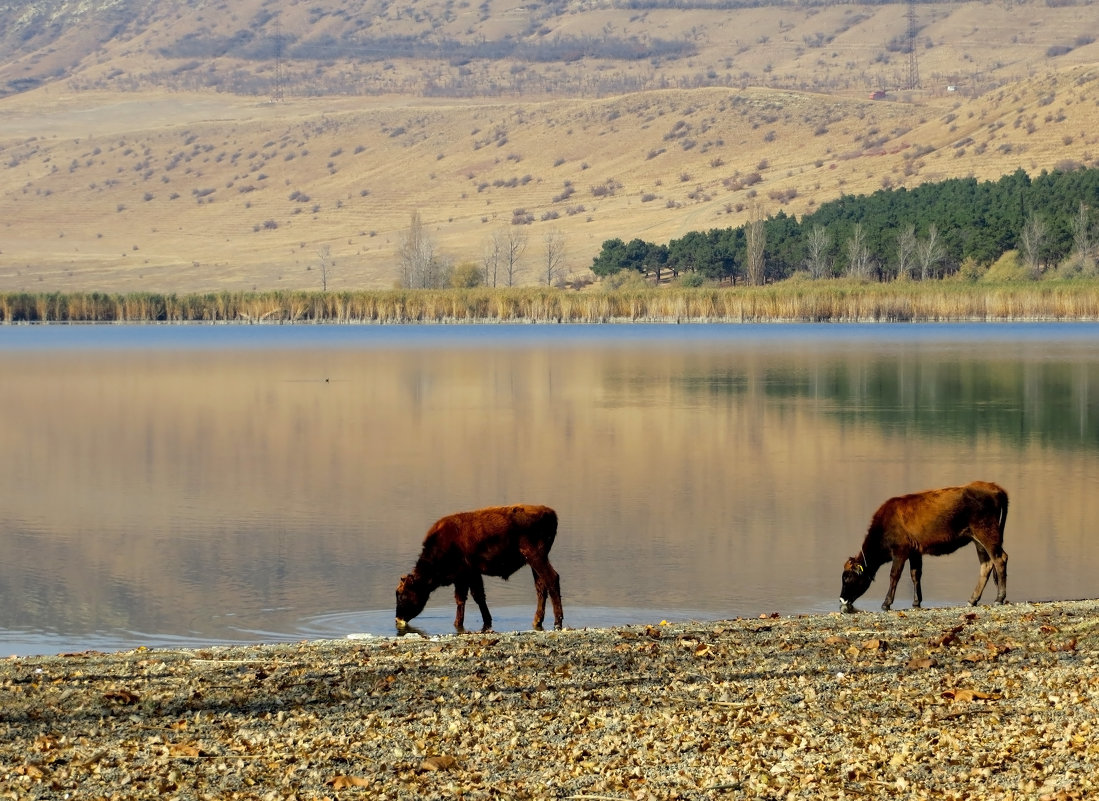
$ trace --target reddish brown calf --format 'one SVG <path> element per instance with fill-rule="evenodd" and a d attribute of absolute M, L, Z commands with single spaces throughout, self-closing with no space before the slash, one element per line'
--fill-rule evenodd
<path fill-rule="evenodd" d="M 455 628 L 463 631 L 465 605 L 468 591 L 472 593 L 481 613 L 484 631 L 491 630 L 492 620 L 486 602 L 482 575 L 497 576 L 506 579 L 525 564 L 531 565 L 537 596 L 537 605 L 533 623 L 535 629 L 542 629 L 547 595 L 552 599 L 556 629 L 562 629 L 563 619 L 559 575 L 549 562 L 548 555 L 555 539 L 558 521 L 555 511 L 547 506 L 529 504 L 487 508 L 449 515 L 438 520 L 427 533 L 421 554 L 412 572 L 401 578 L 396 591 L 396 622 L 399 629 L 422 611 L 432 591 L 440 586 L 454 584 L 456 607 Z"/>
<path fill-rule="evenodd" d="M 889 587 L 881 609 L 890 610 L 904 563 L 909 561 L 914 589 L 913 607 L 920 607 L 922 600 L 921 580 L 923 555 L 942 555 L 952 553 L 969 542 L 974 542 L 980 562 L 978 582 L 968 603 L 976 606 L 992 572 L 998 588 L 997 603 L 1006 602 L 1006 567 L 1008 557 L 1002 546 L 1008 508 L 1007 492 L 995 483 L 976 481 L 964 486 L 944 488 L 891 498 L 875 512 L 859 554 L 846 561 L 842 575 L 841 610 L 853 611 L 853 602 L 867 590 L 878 569 L 887 562 L 892 562 Z"/>

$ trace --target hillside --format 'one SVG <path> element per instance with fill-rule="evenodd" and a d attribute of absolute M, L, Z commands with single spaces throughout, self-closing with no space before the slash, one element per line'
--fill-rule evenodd
<path fill-rule="evenodd" d="M 518 282 L 537 283 L 546 235 L 560 238 L 570 273 L 583 273 L 604 240 L 614 236 L 663 241 L 691 230 L 742 224 L 751 210 L 801 215 L 835 196 L 958 176 L 993 178 L 1021 167 L 1030 172 L 1095 163 L 1098 18 L 1084 5 L 937 3 L 908 5 L 745 6 L 723 3 L 549 3 L 530 8 L 503 2 L 375 4 L 194 3 L 186 7 L 122 0 L 116 2 L 8 4 L 0 16 L 0 83 L 9 92 L 0 99 L 0 290 L 159 290 L 321 288 L 322 262 L 329 289 L 385 287 L 397 280 L 397 248 L 417 211 L 444 260 L 479 263 L 492 237 L 516 233 L 527 242 Z"/>

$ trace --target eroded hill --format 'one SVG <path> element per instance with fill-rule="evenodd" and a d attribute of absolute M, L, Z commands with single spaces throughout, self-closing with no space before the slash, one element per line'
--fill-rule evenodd
<path fill-rule="evenodd" d="M 993 178 L 1021 167 L 1031 172 L 1096 162 L 1096 79 L 1089 7 L 972 3 L 916 5 L 919 88 L 902 89 L 912 62 L 907 5 L 807 5 L 796 7 L 720 7 L 716 4 L 549 4 L 531 8 L 503 3 L 320 4 L 218 3 L 182 6 L 125 1 L 106 4 L 35 3 L 0 17 L 0 41 L 14 46 L 0 76 L 12 92 L 0 101 L 0 290 L 82 289 L 188 291 L 215 288 L 319 287 L 322 260 L 330 289 L 391 286 L 398 277 L 397 252 L 413 213 L 419 213 L 444 260 L 479 263 L 494 236 L 519 232 L 526 245 L 518 282 L 535 283 L 547 235 L 564 242 L 568 272 L 582 273 L 607 237 L 665 241 L 691 230 L 740 225 L 750 212 L 801 214 L 836 196 L 959 176 Z"/>

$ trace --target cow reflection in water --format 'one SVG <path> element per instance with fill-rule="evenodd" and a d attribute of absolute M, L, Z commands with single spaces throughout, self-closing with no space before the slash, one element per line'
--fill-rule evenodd
<path fill-rule="evenodd" d="M 968 603 L 977 605 L 991 572 L 998 587 L 997 603 L 1006 603 L 1007 554 L 1002 547 L 1008 507 L 1007 492 L 995 483 L 976 481 L 964 486 L 943 488 L 888 499 L 875 513 L 859 554 L 847 560 L 842 573 L 841 610 L 848 612 L 853 611 L 853 602 L 867 591 L 879 567 L 892 561 L 889 586 L 881 608 L 890 609 L 905 562 L 909 561 L 914 589 L 913 607 L 920 607 L 922 600 L 921 579 L 923 555 L 949 555 L 971 541 L 975 545 L 980 564 L 978 583 Z"/>
<path fill-rule="evenodd" d="M 460 631 L 464 630 L 464 616 L 467 593 L 471 593 L 481 613 L 484 632 L 492 628 L 492 620 L 485 598 L 483 576 L 497 576 L 506 579 L 525 564 L 532 568 L 537 596 L 537 605 L 533 623 L 535 629 L 542 629 L 547 594 L 552 601 L 556 629 L 562 629 L 563 619 L 559 575 L 549 562 L 548 555 L 555 539 L 558 521 L 555 511 L 547 506 L 514 505 L 488 508 L 449 515 L 438 520 L 426 534 L 421 554 L 412 572 L 402 577 L 396 589 L 396 623 L 399 630 L 408 629 L 408 623 L 423 610 L 431 593 L 438 587 L 453 584 L 455 588 L 456 614 L 453 626 Z"/>

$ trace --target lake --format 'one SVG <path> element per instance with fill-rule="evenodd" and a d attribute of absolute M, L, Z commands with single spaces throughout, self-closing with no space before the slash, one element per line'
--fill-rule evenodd
<path fill-rule="evenodd" d="M 0 327 L 0 488 L 0 655 L 394 634 L 394 584 L 412 567 L 430 523 L 448 512 L 521 501 L 553 505 L 562 521 L 551 559 L 561 575 L 566 625 L 574 627 L 836 611 L 843 560 L 858 551 L 872 512 L 889 496 L 982 478 L 1008 489 L 1009 601 L 1094 597 L 1099 554 L 1093 531 L 1099 506 L 1099 324 L 774 325 L 148 326 Z M 923 589 L 927 606 L 964 604 L 977 578 L 977 557 L 969 547 L 951 556 L 925 559 Z M 497 630 L 529 628 L 535 600 L 530 572 L 524 569 L 509 581 L 485 580 Z M 415 624 L 430 635 L 452 632 L 453 592 L 441 587 Z M 875 615 L 888 582 L 885 569 L 857 606 Z M 912 595 L 906 572 L 893 608 L 908 609 Z M 471 601 L 466 625 L 479 628 L 480 616 Z"/>

